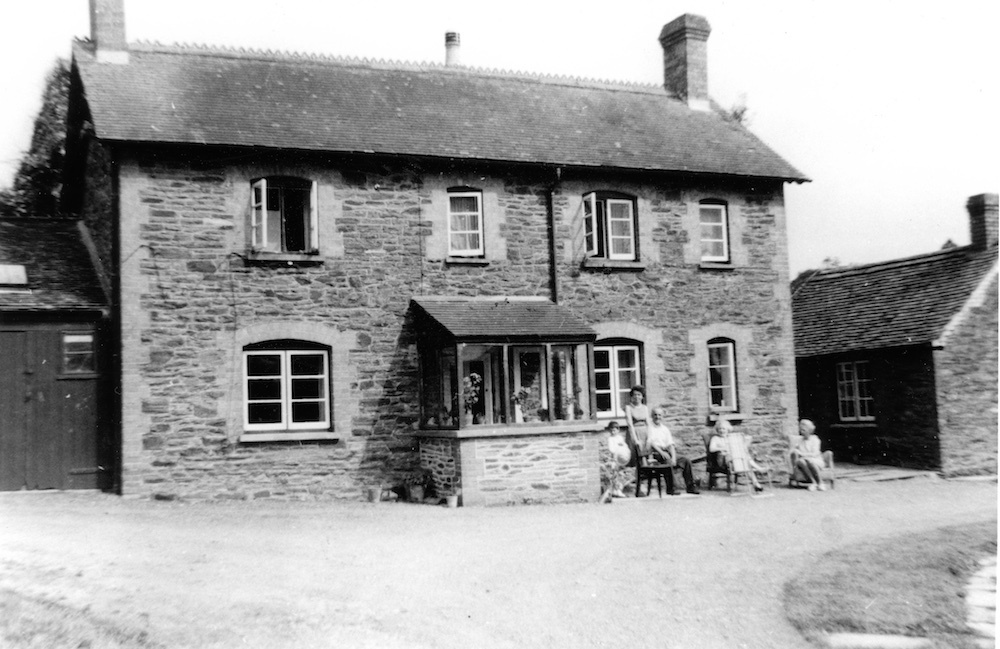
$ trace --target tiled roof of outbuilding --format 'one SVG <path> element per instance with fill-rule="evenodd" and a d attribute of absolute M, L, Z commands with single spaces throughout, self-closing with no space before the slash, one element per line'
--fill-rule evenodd
<path fill-rule="evenodd" d="M 190 47 L 131 45 L 128 64 L 96 63 L 89 42 L 77 42 L 73 50 L 98 138 L 121 141 L 202 144 L 384 154 L 714 174 L 805 181 L 805 177 L 741 125 L 728 121 L 715 111 L 696 111 L 668 97 L 664 88 L 523 75 L 429 64 L 413 65 Z"/>
<path fill-rule="evenodd" d="M 524 342 L 546 340 L 594 340 L 596 332 L 579 316 L 569 309 L 542 298 L 503 297 L 473 298 L 425 296 L 412 298 L 412 302 L 427 316 L 435 321 L 458 341 L 495 341 Z"/>
<path fill-rule="evenodd" d="M 951 318 L 960 310 L 986 275 L 997 264 L 997 248 L 980 249 L 961 247 L 918 256 L 863 266 L 822 271 L 800 284 L 792 299 L 795 354 L 799 357 L 927 343 L 938 339 Z"/>
<path fill-rule="evenodd" d="M 105 302 L 98 279 L 75 221 L 37 218 L 0 220 L 0 263 L 25 266 L 28 292 L 14 292 L 0 291 L 0 311 L 70 311 L 103 309 Z"/>

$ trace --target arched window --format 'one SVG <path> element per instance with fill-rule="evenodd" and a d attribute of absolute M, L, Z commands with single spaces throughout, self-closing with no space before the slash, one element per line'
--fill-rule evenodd
<path fill-rule="evenodd" d="M 594 373 L 596 404 L 596 410 L 599 417 L 623 417 L 625 405 L 629 402 L 629 392 L 633 386 L 643 384 L 643 370 L 642 345 L 637 341 L 625 339 L 606 339 L 594 343 Z"/>
<path fill-rule="evenodd" d="M 258 179 L 252 183 L 251 200 L 251 244 L 254 250 L 265 252 L 284 253 L 312 253 L 318 251 L 317 182 L 300 178 L 276 176 Z"/>
<path fill-rule="evenodd" d="M 710 396 L 710 408 L 713 413 L 739 412 L 737 384 L 736 349 L 734 340 L 723 338 L 715 338 L 708 341 L 708 384 Z"/>
<path fill-rule="evenodd" d="M 244 346 L 243 351 L 244 399 L 244 429 L 248 431 L 293 431 L 329 429 L 331 420 L 330 377 L 330 349 L 325 346 L 300 340 L 272 340 Z"/>
<path fill-rule="evenodd" d="M 701 261 L 706 262 L 729 263 L 730 258 L 728 209 L 725 202 L 716 200 L 705 200 L 700 202 L 699 207 L 700 240 L 701 244 Z"/>
<path fill-rule="evenodd" d="M 583 206 L 585 233 L 585 244 L 588 256 L 612 260 L 633 261 L 638 259 L 636 208 L 635 198 L 629 195 L 613 192 L 591 192 L 583 196 Z"/>

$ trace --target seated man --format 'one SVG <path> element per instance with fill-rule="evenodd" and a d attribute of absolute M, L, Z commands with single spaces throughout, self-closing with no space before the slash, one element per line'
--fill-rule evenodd
<path fill-rule="evenodd" d="M 654 461 L 675 468 L 681 469 L 687 493 L 698 494 L 699 490 L 694 480 L 691 462 L 687 457 L 677 455 L 671 432 L 664 422 L 666 413 L 662 407 L 656 407 L 651 414 L 652 421 L 648 428 L 648 432 L 643 451 L 643 455 L 651 455 Z M 676 492 L 674 486 L 673 471 L 666 472 L 668 494 L 673 496 Z"/>

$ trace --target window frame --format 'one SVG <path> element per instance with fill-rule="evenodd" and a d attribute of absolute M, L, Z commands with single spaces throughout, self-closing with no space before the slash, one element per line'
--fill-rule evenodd
<path fill-rule="evenodd" d="M 483 257 L 485 253 L 485 243 L 483 197 L 482 191 L 470 188 L 450 189 L 447 193 L 447 244 L 449 257 Z M 452 198 L 476 198 L 477 212 L 454 212 L 452 208 Z M 475 234 L 478 238 L 479 245 L 473 248 L 459 249 L 453 247 L 453 238 L 454 234 L 466 235 Z M 457 215 L 469 216 L 474 214 L 477 221 L 477 229 L 457 230 L 453 227 L 453 217 Z"/>
<path fill-rule="evenodd" d="M 318 205 L 318 181 L 305 178 L 292 176 L 267 176 L 252 181 L 250 195 L 250 246 L 255 251 L 268 254 L 318 254 L 319 248 Z M 303 225 L 306 231 L 303 238 L 306 246 L 304 249 L 288 249 L 284 240 L 286 216 L 284 206 L 284 190 L 306 190 L 307 185 L 309 194 L 308 207 L 308 216 L 303 215 Z M 268 238 L 268 221 L 269 217 L 268 202 L 268 191 L 280 190 L 278 215 L 280 219 L 279 228 L 282 238 L 275 248 Z M 298 183 L 302 187 L 292 187 Z"/>
<path fill-rule="evenodd" d="M 309 431 L 330 431 L 332 426 L 331 358 L 329 348 L 321 345 L 273 341 L 244 346 L 242 351 L 243 419 L 243 430 L 247 433 L 265 433 L 294 434 Z M 249 358 L 262 355 L 280 356 L 280 374 L 271 376 L 279 379 L 281 390 L 279 399 L 250 399 L 250 383 L 253 379 L 249 372 Z M 250 408 L 252 403 L 279 403 L 281 407 L 281 418 L 280 422 L 250 423 Z M 306 355 L 321 356 L 323 363 L 323 373 L 318 375 L 292 374 L 292 357 Z M 321 379 L 320 397 L 295 399 L 292 393 L 293 382 L 295 378 Z M 320 411 L 323 418 L 318 421 L 292 421 L 292 406 L 296 403 L 316 402 L 321 404 Z"/>
<path fill-rule="evenodd" d="M 96 342 L 96 334 L 91 331 L 62 331 L 61 336 L 61 354 L 60 377 L 90 377 L 98 374 L 98 362 Z M 90 347 L 88 351 L 82 352 L 71 351 L 66 347 L 70 337 L 89 338 Z M 90 360 L 89 366 L 82 369 L 71 369 L 68 359 L 72 356 L 85 356 L 89 356 Z M 75 343 L 84 341 L 71 341 Z"/>
<path fill-rule="evenodd" d="M 583 194 L 584 246 L 587 257 L 612 261 L 639 261 L 638 223 L 637 198 L 622 193 L 603 191 L 592 191 Z M 627 239 L 630 243 L 628 253 L 614 252 L 612 242 L 616 240 Z M 612 222 L 628 223 L 628 235 L 613 235 Z M 626 205 L 628 210 L 628 219 L 614 218 L 613 207 L 617 205 Z"/>
<path fill-rule="evenodd" d="M 715 338 L 706 342 L 707 356 L 707 380 L 709 409 L 712 414 L 727 413 L 739 413 L 739 403 L 737 352 L 735 340 L 725 338 Z M 713 349 L 725 349 L 728 356 L 729 364 L 712 365 Z M 724 369 L 724 378 L 728 378 L 728 383 L 724 381 L 717 384 L 713 382 L 713 370 Z M 722 391 L 722 405 L 717 405 L 714 400 L 713 393 L 716 389 Z M 731 406 L 726 405 L 727 401 L 726 394 L 727 390 L 731 395 Z"/>
<path fill-rule="evenodd" d="M 837 362 L 835 368 L 838 419 L 842 422 L 873 422 L 877 419 L 874 413 L 875 403 L 871 388 L 873 381 L 870 371 L 870 360 L 854 360 Z M 853 416 L 849 414 L 845 415 L 845 404 L 850 406 L 853 410 Z M 859 366 L 866 369 L 863 373 L 858 371 Z M 862 411 L 869 413 L 862 415 Z"/>
<path fill-rule="evenodd" d="M 625 403 L 629 402 L 627 396 L 632 386 L 623 389 L 620 382 L 620 375 L 621 369 L 618 362 L 618 351 L 634 351 L 636 363 L 634 368 L 627 368 L 635 373 L 635 382 L 631 385 L 645 385 L 643 378 L 644 357 L 642 344 L 636 341 L 627 340 L 595 341 L 594 348 L 594 357 L 593 378 L 595 398 L 594 408 L 596 416 L 600 419 L 621 418 L 625 416 L 624 408 L 621 397 L 623 393 L 626 397 Z M 599 396 L 607 393 L 612 399 L 612 411 L 600 410 L 598 404 Z M 597 359 L 599 351 L 608 351 L 609 368 L 598 368 Z M 597 387 L 598 382 L 597 375 L 605 372 L 609 374 L 609 389 L 605 390 Z"/>
<path fill-rule="evenodd" d="M 700 262 L 727 264 L 732 262 L 732 254 L 730 242 L 729 211 L 727 203 L 720 201 L 703 201 L 698 204 L 699 249 Z M 723 255 L 710 255 L 705 252 L 705 243 L 722 243 Z M 706 223 L 703 219 L 705 210 L 710 211 L 717 211 L 721 217 L 719 223 Z M 722 231 L 721 238 L 706 238 L 705 231 L 705 226 L 714 227 L 721 227 Z"/>

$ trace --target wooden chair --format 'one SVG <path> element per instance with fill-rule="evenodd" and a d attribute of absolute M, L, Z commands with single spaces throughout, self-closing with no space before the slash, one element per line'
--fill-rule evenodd
<path fill-rule="evenodd" d="M 656 481 L 659 498 L 663 496 L 664 480 L 668 494 L 675 489 L 673 472 L 674 468 L 664 463 L 655 462 L 651 456 L 637 456 L 636 467 L 635 494 L 638 498 L 642 481 L 646 480 L 646 493 L 651 495 L 651 486 L 654 478 Z"/>
<path fill-rule="evenodd" d="M 803 475 L 801 470 L 797 466 L 798 455 L 793 448 L 786 453 L 786 457 L 788 462 L 789 474 L 788 487 L 808 487 L 811 481 L 807 476 Z M 820 479 L 829 484 L 831 489 L 835 487 L 836 479 L 834 460 L 832 451 L 823 451 L 822 456 L 824 465 L 820 472 Z"/>

